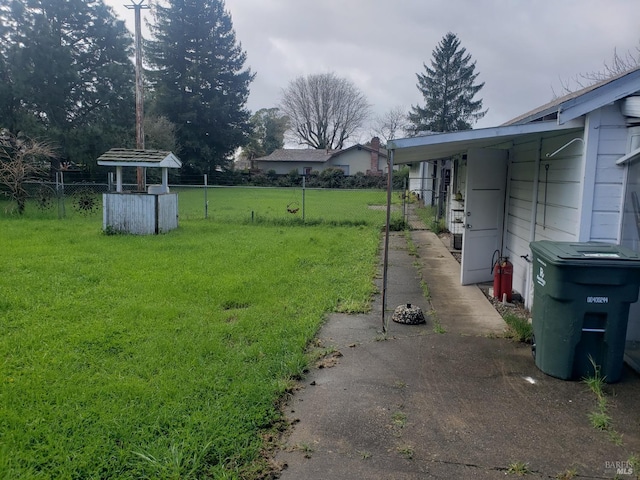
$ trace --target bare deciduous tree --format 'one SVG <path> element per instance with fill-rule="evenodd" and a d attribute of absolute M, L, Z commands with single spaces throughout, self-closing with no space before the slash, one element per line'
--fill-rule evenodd
<path fill-rule="evenodd" d="M 281 107 L 282 112 L 289 117 L 291 133 L 300 144 L 305 145 L 318 149 L 341 149 L 344 145 L 345 141 L 361 128 L 369 115 L 370 107 L 363 93 L 351 82 L 332 73 L 299 77 L 292 81 L 283 92 Z"/>
<path fill-rule="evenodd" d="M 5 130 L 0 130 L 0 184 L 7 188 L 6 194 L 17 203 L 18 214 L 23 214 L 28 196 L 28 192 L 25 187 L 26 182 L 40 179 L 46 175 L 46 170 L 50 160 L 56 157 L 55 152 L 50 144 L 16 136 Z"/>
<path fill-rule="evenodd" d="M 406 108 L 400 106 L 396 106 L 384 113 L 375 117 L 371 125 L 372 131 L 372 136 L 376 136 L 382 139 L 385 144 L 401 135 L 405 134 L 408 128 L 409 124 Z"/>
<path fill-rule="evenodd" d="M 613 56 L 610 62 L 603 62 L 603 68 L 597 71 L 578 74 L 574 77 L 567 80 L 560 80 L 560 94 L 554 92 L 554 98 L 562 96 L 587 87 L 607 79 L 617 76 L 634 69 L 640 67 L 640 47 L 635 47 L 635 53 L 628 51 L 623 55 L 619 54 L 616 48 L 614 49 Z"/>

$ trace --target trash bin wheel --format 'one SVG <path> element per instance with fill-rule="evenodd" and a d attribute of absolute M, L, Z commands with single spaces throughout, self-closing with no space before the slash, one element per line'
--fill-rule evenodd
<path fill-rule="evenodd" d="M 533 359 L 535 360 L 536 356 L 536 344 L 535 335 L 532 335 L 531 342 L 531 351 Z"/>

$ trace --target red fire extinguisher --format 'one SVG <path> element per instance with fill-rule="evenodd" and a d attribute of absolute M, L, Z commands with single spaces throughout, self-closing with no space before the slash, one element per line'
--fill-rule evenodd
<path fill-rule="evenodd" d="M 493 268 L 494 281 L 493 284 L 493 297 L 502 300 L 506 300 L 506 302 L 511 302 L 512 298 L 513 264 L 508 261 L 508 257 L 499 257 Z"/>

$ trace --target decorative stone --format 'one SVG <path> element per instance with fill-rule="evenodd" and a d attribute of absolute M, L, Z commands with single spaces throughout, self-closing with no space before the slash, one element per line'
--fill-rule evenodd
<path fill-rule="evenodd" d="M 401 305 L 396 308 L 392 317 L 392 321 L 399 323 L 414 325 L 425 323 L 426 321 L 425 317 L 420 307 L 411 305 L 410 303 Z"/>

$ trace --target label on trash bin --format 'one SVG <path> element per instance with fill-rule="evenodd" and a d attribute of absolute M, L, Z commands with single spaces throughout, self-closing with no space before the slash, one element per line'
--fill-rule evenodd
<path fill-rule="evenodd" d="M 620 256 L 616 253 L 585 253 L 582 255 L 586 257 L 599 258 L 620 258 Z"/>
<path fill-rule="evenodd" d="M 609 302 L 609 297 L 603 296 L 587 296 L 586 301 L 586 303 L 591 304 L 608 304 Z"/>
<path fill-rule="evenodd" d="M 544 286 L 546 285 L 546 281 L 544 277 L 545 277 L 544 268 L 541 266 L 539 270 L 539 272 L 536 276 L 536 280 L 539 285 Z"/>

